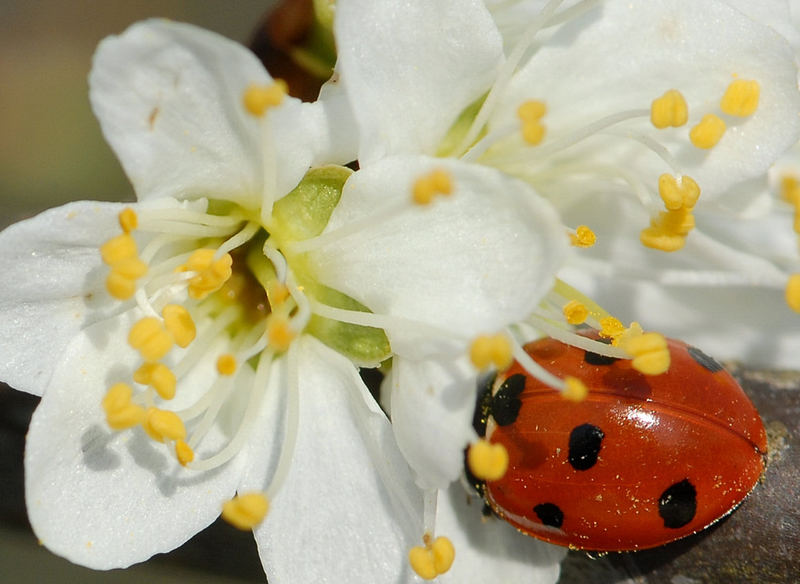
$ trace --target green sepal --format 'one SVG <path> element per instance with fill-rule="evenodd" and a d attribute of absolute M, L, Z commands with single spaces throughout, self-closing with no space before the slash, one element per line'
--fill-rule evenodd
<path fill-rule="evenodd" d="M 443 139 L 440 143 L 436 153 L 436 157 L 447 157 L 462 154 L 455 152 L 471 127 L 481 108 L 488 94 L 485 94 L 471 104 L 466 107 L 451 126 Z M 486 128 L 484 127 L 476 138 L 475 142 L 481 139 L 486 133 Z"/>
<path fill-rule="evenodd" d="M 333 349 L 342 354 L 359 367 L 375 367 L 388 358 L 391 354 L 391 349 L 387 336 L 382 329 L 341 322 L 316 315 L 312 315 L 306 331 Z M 313 287 L 313 297 L 323 303 L 337 308 L 363 312 L 370 312 L 366 307 L 347 295 L 327 287 L 318 284 Z"/>
<path fill-rule="evenodd" d="M 282 241 L 300 241 L 317 236 L 324 230 L 334 209 L 339 202 L 344 184 L 352 173 L 349 168 L 331 165 L 312 169 L 308 172 L 294 190 L 274 203 L 273 210 L 273 221 L 270 231 Z"/>
<path fill-rule="evenodd" d="M 264 290 L 269 290 L 270 284 L 276 281 L 277 275 L 274 266 L 271 261 L 266 258 L 263 251 L 263 246 L 267 236 L 265 231 L 256 235 L 248 245 L 247 253 L 245 258 L 245 262 L 249 270 Z"/>

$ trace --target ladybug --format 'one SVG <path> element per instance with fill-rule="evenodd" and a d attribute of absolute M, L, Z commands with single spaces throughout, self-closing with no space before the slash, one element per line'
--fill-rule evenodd
<path fill-rule="evenodd" d="M 482 494 L 490 510 L 524 533 L 555 544 L 593 551 L 626 551 L 656 547 L 704 529 L 736 509 L 762 476 L 767 445 L 765 431 L 758 413 L 734 378 L 716 361 L 698 349 L 676 340 L 667 340 L 672 365 L 664 375 L 646 376 L 633 369 L 630 360 L 610 358 L 548 338 L 526 344 L 525 351 L 546 369 L 561 376 L 571 375 L 583 381 L 590 390 L 584 402 L 571 402 L 526 372 L 516 361 L 506 372 L 482 381 L 474 421 L 477 432 L 491 443 L 502 444 L 509 454 L 509 467 L 502 479 L 482 482 L 467 474 L 474 487 Z"/>

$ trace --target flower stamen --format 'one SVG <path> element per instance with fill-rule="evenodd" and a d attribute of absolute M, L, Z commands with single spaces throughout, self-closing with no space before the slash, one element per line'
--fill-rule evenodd
<path fill-rule="evenodd" d="M 788 279 L 785 289 L 785 298 L 788 305 L 793 311 L 800 313 L 800 274 L 793 274 Z"/>
<path fill-rule="evenodd" d="M 238 495 L 223 505 L 222 512 L 222 518 L 235 527 L 241 530 L 251 530 L 264 520 L 269 510 L 269 502 L 265 494 L 260 492 L 252 492 Z"/>
<path fill-rule="evenodd" d="M 146 433 L 154 440 L 158 442 L 185 440 L 187 434 L 186 429 L 182 420 L 175 412 L 159 409 L 155 407 L 151 407 L 147 409 L 142 426 Z"/>
<path fill-rule="evenodd" d="M 124 383 L 115 383 L 108 391 L 102 401 L 102 406 L 106 414 L 106 419 L 110 428 L 117 431 L 131 428 L 137 426 L 143 422 L 146 414 L 144 408 L 131 402 L 133 391 L 131 387 Z"/>
<path fill-rule="evenodd" d="M 275 80 L 272 85 L 250 85 L 245 91 L 242 97 L 244 108 L 252 115 L 259 117 L 263 116 L 269 108 L 275 107 L 281 104 L 287 92 L 288 86 L 283 80 Z"/>
<path fill-rule="evenodd" d="M 194 251 L 187 262 L 177 270 L 196 272 L 195 276 L 189 281 L 188 292 L 190 297 L 197 300 L 201 300 L 205 298 L 211 293 L 220 289 L 231 276 L 232 272 L 232 257 L 227 253 L 218 258 L 214 249 L 203 248 Z"/>
<path fill-rule="evenodd" d="M 513 360 L 511 343 L 506 335 L 502 333 L 494 335 L 482 335 L 477 337 L 473 342 L 470 348 L 470 358 L 474 366 L 479 370 L 483 370 L 492 365 L 498 370 L 505 370 L 510 366 Z"/>
<path fill-rule="evenodd" d="M 722 137 L 725 132 L 727 127 L 724 121 L 718 116 L 714 114 L 705 114 L 700 122 L 691 129 L 689 135 L 691 143 L 696 147 L 702 149 L 710 149 L 716 145 Z"/>
<path fill-rule="evenodd" d="M 145 363 L 133 374 L 133 380 L 138 383 L 152 387 L 163 400 L 171 400 L 175 395 L 177 382 L 175 374 L 163 363 Z"/>
<path fill-rule="evenodd" d="M 651 122 L 656 128 L 662 129 L 669 127 L 680 127 L 687 123 L 688 119 L 688 106 L 684 97 L 680 91 L 674 89 L 670 89 L 661 96 L 653 101 L 651 107 Z"/>
<path fill-rule="evenodd" d="M 584 323 L 589 316 L 589 312 L 585 305 L 577 300 L 570 300 L 563 308 L 563 314 L 567 322 L 571 325 L 578 325 Z"/>
<path fill-rule="evenodd" d="M 570 241 L 571 245 L 575 247 L 586 248 L 594 246 L 596 242 L 596 235 L 592 229 L 585 225 L 580 225 L 575 229 L 574 233 L 569 233 Z"/>
<path fill-rule="evenodd" d="M 237 364 L 235 356 L 229 353 L 225 353 L 218 358 L 216 365 L 217 370 L 220 375 L 229 376 L 233 375 L 236 372 Z"/>
<path fill-rule="evenodd" d="M 484 439 L 480 439 L 472 444 L 469 448 L 467 454 L 467 462 L 470 471 L 476 478 L 486 481 L 495 481 L 501 479 L 505 474 L 508 468 L 509 460 L 509 456 L 505 447 L 501 444 L 493 444 Z"/>
<path fill-rule="evenodd" d="M 747 80 L 737 79 L 730 83 L 723 96 L 720 103 L 720 108 L 725 114 L 738 117 L 747 117 L 753 114 L 759 105 L 760 87 L 758 82 L 754 80 Z"/>
<path fill-rule="evenodd" d="M 154 317 L 146 317 L 139 320 L 131 329 L 128 338 L 129 344 L 135 349 L 139 351 L 143 359 L 147 362 L 154 362 L 163 358 L 173 348 L 173 339 L 158 318 Z"/>
<path fill-rule="evenodd" d="M 453 191 L 453 183 L 452 178 L 449 172 L 443 169 L 436 169 L 417 179 L 414 184 L 412 190 L 412 198 L 414 202 L 419 205 L 429 205 L 437 195 L 450 195 Z"/>

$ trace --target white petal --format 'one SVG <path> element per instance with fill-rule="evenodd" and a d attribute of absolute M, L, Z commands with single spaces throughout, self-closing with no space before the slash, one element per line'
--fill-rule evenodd
<path fill-rule="evenodd" d="M 551 159 L 550 168 L 557 161 L 618 167 L 624 159 L 624 170 L 637 172 L 646 185 L 655 185 L 659 173 L 672 171 L 664 162 L 626 135 L 640 133 L 667 146 L 677 160 L 680 171 L 693 177 L 700 185 L 706 199 L 724 196 L 730 186 L 764 172 L 772 161 L 798 139 L 800 106 L 793 53 L 788 43 L 771 28 L 754 21 L 721 2 L 677 0 L 649 3 L 608 0 L 582 17 L 566 25 L 542 46 L 515 78 L 493 123 L 514 126 L 517 106 L 526 99 L 543 99 L 549 108 L 542 121 L 548 131 L 540 152 L 561 138 L 604 117 L 632 109 L 649 109 L 652 100 L 671 87 L 682 91 L 689 105 L 689 125 L 676 129 L 656 130 L 646 117 L 618 126 L 619 135 L 599 134 Z M 748 119 L 725 117 L 729 128 L 719 143 L 709 151 L 697 149 L 688 141 L 688 132 L 706 113 L 720 114 L 719 102 L 732 78 L 757 79 L 762 90 L 758 110 Z M 536 160 L 537 149 L 531 149 L 531 160 Z"/>
<path fill-rule="evenodd" d="M 601 201 L 599 207 L 609 214 L 593 212 L 598 235 L 597 248 L 585 250 L 560 275 L 625 322 L 636 319 L 646 328 L 692 343 L 717 358 L 739 360 L 749 365 L 790 368 L 796 366 L 800 342 L 797 315 L 790 310 L 784 299 L 784 287 L 789 273 L 797 270 L 796 237 L 791 228 L 790 210 L 777 208 L 768 215 L 751 220 L 697 213 L 697 230 L 689 234 L 684 248 L 672 254 L 644 248 L 636 241 L 638 231 L 647 219 L 630 215 L 631 205 L 610 206 Z"/>
<path fill-rule="evenodd" d="M 800 350 L 800 330 L 797 325 L 798 315 L 790 310 L 785 303 L 783 290 L 748 286 L 665 285 L 644 280 L 615 278 L 593 278 L 587 280 L 585 271 L 578 275 L 570 272 L 564 274 L 565 279 L 586 291 L 597 301 L 622 318 L 639 321 L 647 328 L 692 344 L 721 361 L 731 360 L 745 363 L 749 366 L 779 369 L 796 369 Z"/>
<path fill-rule="evenodd" d="M 477 381 L 474 367 L 464 358 L 455 362 L 437 361 L 416 362 L 395 357 L 392 370 L 384 385 L 390 392 L 392 426 L 399 447 L 416 474 L 416 480 L 421 488 L 446 488 L 449 483 L 457 479 L 463 471 L 464 450 L 468 444 L 478 438 L 471 424 L 476 404 Z"/>
<path fill-rule="evenodd" d="M 25 455 L 26 501 L 30 520 L 37 535 L 50 550 L 76 563 L 97 569 L 123 567 L 145 560 L 154 554 L 171 550 L 211 523 L 219 514 L 223 502 L 232 496 L 240 479 L 245 461 L 241 455 L 223 468 L 203 473 L 182 469 L 165 446 L 151 441 L 140 428 L 114 433 L 107 428 L 100 402 L 108 387 L 115 382 L 128 378 L 138 362 L 125 340 L 133 313 L 123 317 L 96 324 L 74 340 L 57 368 L 31 423 Z M 191 373 L 178 388 L 199 395 L 214 377 L 209 364 L 203 364 Z M 200 446 L 198 456 L 221 447 L 226 437 L 214 428 Z"/>
<path fill-rule="evenodd" d="M 405 582 L 409 580 L 406 555 L 413 539 L 421 536 L 421 497 L 413 485 L 406 465 L 393 443 L 389 423 L 363 385 L 354 367 L 346 360 L 314 339 L 304 337 L 289 349 L 297 363 L 289 365 L 289 392 L 299 392 L 299 428 L 290 471 L 265 520 L 255 532 L 265 570 L 270 580 L 277 582 L 346 582 L 370 584 L 377 582 Z M 253 467 L 239 490 L 265 488 L 260 469 Z M 293 374 L 299 376 L 295 382 L 290 381 Z"/>
<path fill-rule="evenodd" d="M 502 56 L 502 41 L 489 14 L 480 2 L 473 0 L 411 0 L 395 5 L 367 0 L 344 0 L 337 3 L 335 24 L 338 58 L 337 70 L 348 93 L 358 122 L 361 141 L 359 160 L 364 164 L 386 155 L 402 153 L 435 153 L 437 146 L 462 109 L 477 99 L 488 90 Z"/>
<path fill-rule="evenodd" d="M 450 571 L 438 579 L 443 584 L 469 582 L 495 582 L 500 574 L 503 582 L 518 582 L 528 584 L 551 584 L 557 581 L 560 573 L 560 563 L 566 555 L 566 549 L 545 543 L 520 533 L 509 524 L 496 516 L 484 517 L 481 511 L 483 503 L 479 498 L 467 496 L 461 484 L 453 484 L 449 489 L 440 491 L 437 518 L 437 532 L 450 538 L 456 551 L 455 561 Z"/>
<path fill-rule="evenodd" d="M 310 103 L 288 100 L 283 106 L 271 113 L 262 136 L 265 147 L 265 195 L 274 201 L 289 193 L 303 177 L 310 167 L 332 164 L 347 164 L 355 159 L 357 149 L 355 145 L 356 135 L 354 123 L 346 98 L 342 91 L 329 91 L 325 99 Z"/>
<path fill-rule="evenodd" d="M 437 339 L 423 326 L 412 326 L 420 322 L 447 331 L 447 335 L 470 339 L 482 332 L 490 332 L 527 317 L 552 284 L 552 277 L 565 255 L 566 239 L 559 219 L 550 206 L 525 184 L 487 168 L 448 159 L 432 159 L 424 157 L 394 157 L 366 167 L 351 176 L 344 188 L 343 195 L 320 241 L 335 234 L 337 229 L 357 229 L 349 235 L 322 244 L 307 255 L 313 275 L 321 282 L 356 299 L 376 313 L 398 317 L 399 325 L 386 327 L 394 352 L 406 356 L 422 356 Z M 438 199 L 426 207 L 410 203 L 413 181 L 435 168 L 445 168 L 452 174 L 454 189 L 452 196 Z M 413 325 L 400 326 L 405 318 Z"/>
<path fill-rule="evenodd" d="M 115 150 L 140 199 L 162 197 L 231 199 L 247 206 L 259 205 L 264 187 L 287 182 L 282 176 L 272 177 L 271 172 L 282 173 L 284 160 L 274 151 L 263 161 L 261 121 L 246 112 L 242 104 L 243 93 L 250 84 L 270 84 L 271 79 L 255 56 L 243 47 L 216 34 L 188 25 L 159 20 L 152 20 L 134 25 L 121 35 L 104 40 L 98 48 L 90 77 L 90 97 L 106 138 Z M 296 111 L 281 114 L 282 106 L 268 112 L 266 116 L 296 116 L 297 99 L 287 97 L 284 102 Z M 301 159 L 291 170 L 296 182 L 306 170 L 308 161 Z M 270 137 L 279 147 L 282 142 L 297 143 L 298 139 L 280 136 Z M 297 154 L 296 149 L 288 148 L 286 159 Z M 275 167 L 262 169 L 264 162 Z"/>
<path fill-rule="evenodd" d="M 749 0 L 724 0 L 725 3 L 761 24 L 771 27 L 788 40 L 795 47 L 800 46 L 800 31 L 793 23 L 790 5 L 794 1 L 778 0 L 764 0 L 760 2 L 753 2 Z"/>
<path fill-rule="evenodd" d="M 91 316 L 91 309 L 107 298 L 103 286 L 104 276 L 99 250 L 100 245 L 120 232 L 117 215 L 124 205 L 98 202 L 77 202 L 47 211 L 31 219 L 12 225 L 0 234 L 0 262 L 3 266 L 0 276 L 0 351 L 3 355 L 0 365 L 0 378 L 18 389 L 40 395 L 49 381 L 58 357 Z"/>

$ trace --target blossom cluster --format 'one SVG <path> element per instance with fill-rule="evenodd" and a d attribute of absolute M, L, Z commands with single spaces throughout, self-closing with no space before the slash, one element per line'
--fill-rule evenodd
<path fill-rule="evenodd" d="M 523 343 L 544 334 L 617 358 L 629 358 L 646 375 L 668 368 L 664 346 L 634 323 L 626 327 L 612 313 L 700 344 L 718 355 L 787 366 L 800 347 L 790 308 L 800 311 L 797 245 L 800 181 L 790 150 L 800 138 L 800 101 L 795 54 L 799 39 L 785 2 L 573 0 L 441 0 L 337 0 L 330 10 L 337 52 L 335 73 L 312 104 L 298 101 L 245 48 L 205 30 L 159 19 L 138 23 L 98 46 L 89 80 L 92 107 L 137 194 L 136 203 L 75 202 L 46 212 L 0 233 L 2 380 L 43 398 L 31 422 L 25 457 L 29 520 L 44 546 L 72 561 L 98 570 L 125 567 L 179 546 L 221 515 L 238 528 L 252 529 L 269 582 L 359 582 L 464 581 L 555 582 L 564 551 L 522 535 L 501 521 L 486 519 L 460 483 L 467 449 L 470 471 L 488 478 L 503 472 L 503 456 L 479 439 L 472 425 L 478 379 L 486 369 L 504 369 L 514 359 L 569 400 L 586 393 L 579 379 L 562 379 L 525 358 Z M 379 399 L 365 387 L 358 369 L 379 367 L 386 375 Z M 575 335 L 576 325 L 594 326 L 610 343 Z"/>

